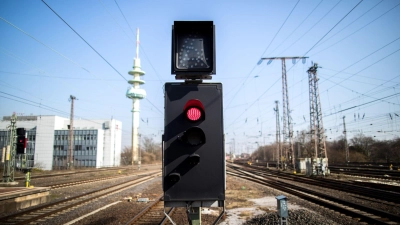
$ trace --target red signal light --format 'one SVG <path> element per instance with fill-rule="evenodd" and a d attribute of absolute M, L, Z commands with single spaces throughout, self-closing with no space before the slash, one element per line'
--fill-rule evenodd
<path fill-rule="evenodd" d="M 200 119 L 202 115 L 202 113 L 198 108 L 194 107 L 188 109 L 186 114 L 188 119 L 192 121 L 196 121 Z"/>
<path fill-rule="evenodd" d="M 186 112 L 186 117 L 191 121 L 195 122 L 201 120 L 199 119 L 204 119 L 205 116 L 204 111 L 204 107 L 202 103 L 197 99 L 192 99 L 188 101 L 184 107 L 184 111 Z"/>

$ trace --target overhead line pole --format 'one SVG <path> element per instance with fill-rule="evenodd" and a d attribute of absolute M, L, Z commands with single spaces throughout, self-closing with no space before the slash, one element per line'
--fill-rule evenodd
<path fill-rule="evenodd" d="M 73 136 L 74 130 L 74 124 L 73 126 L 74 120 L 74 101 L 76 98 L 75 96 L 71 95 L 70 94 L 71 106 L 70 120 L 69 135 L 69 147 L 68 152 L 67 167 L 68 169 L 73 168 L 73 162 L 74 164 L 73 155 L 73 150 L 74 140 Z"/>
<path fill-rule="evenodd" d="M 349 150 L 347 140 L 347 133 L 346 129 L 345 116 L 343 116 L 343 124 L 344 128 L 343 132 L 344 136 L 345 152 L 346 162 L 347 164 L 349 161 Z"/>
<path fill-rule="evenodd" d="M 282 62 L 282 90 L 283 102 L 282 100 L 283 108 L 283 132 L 282 130 L 283 136 L 283 144 L 285 156 L 284 161 L 285 164 L 290 163 L 294 171 L 296 171 L 295 160 L 294 150 L 293 145 L 293 128 L 292 119 L 290 115 L 290 109 L 288 89 L 286 71 L 286 62 L 285 64 L 286 59 L 292 59 L 295 64 L 297 59 L 302 59 L 303 65 L 307 57 L 301 56 L 303 57 L 275 57 L 261 58 L 257 65 L 260 65 L 263 60 L 269 60 L 266 65 L 269 65 L 273 60 L 280 59 Z M 287 143 L 287 137 L 289 140 L 289 149 L 286 147 Z M 287 161 L 291 158 L 291 162 Z"/>
<path fill-rule="evenodd" d="M 274 110 L 276 113 L 276 136 L 277 152 L 276 151 L 277 159 L 277 168 L 279 168 L 279 164 L 281 155 L 281 146 L 280 133 L 280 129 L 279 112 L 279 105 L 278 107 L 279 101 L 275 101 L 276 105 L 276 109 L 275 107 Z"/>
<path fill-rule="evenodd" d="M 318 84 L 317 69 L 319 68 L 317 63 L 313 63 L 313 66 L 310 67 L 308 71 L 309 79 L 310 108 L 310 133 L 313 137 L 314 141 L 314 146 L 315 150 L 314 157 L 314 171 L 318 174 L 320 169 L 321 169 L 323 173 L 328 172 L 328 165 L 324 130 L 322 116 L 322 111 L 320 98 Z M 320 164 L 321 168 L 318 168 L 318 164 Z"/>

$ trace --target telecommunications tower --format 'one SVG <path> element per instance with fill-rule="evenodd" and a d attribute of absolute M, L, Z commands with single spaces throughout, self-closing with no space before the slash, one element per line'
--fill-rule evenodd
<path fill-rule="evenodd" d="M 140 160 L 138 152 L 139 142 L 139 136 L 138 131 L 140 114 L 139 116 L 140 109 L 140 105 L 138 101 L 146 97 L 146 91 L 139 86 L 145 83 L 145 82 L 139 78 L 145 74 L 145 72 L 141 70 L 139 55 L 139 28 L 137 28 L 137 32 L 136 37 L 137 37 L 136 48 L 136 58 L 134 59 L 134 63 L 133 70 L 127 72 L 134 77 L 127 82 L 133 86 L 128 88 L 126 95 L 128 98 L 132 99 L 133 103 L 132 111 L 132 159 L 131 163 L 132 165 L 141 163 L 141 158 Z"/>

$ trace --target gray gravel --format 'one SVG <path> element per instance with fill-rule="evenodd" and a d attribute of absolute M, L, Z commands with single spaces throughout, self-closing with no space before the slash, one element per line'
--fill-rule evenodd
<path fill-rule="evenodd" d="M 354 221 L 348 221 L 348 219 L 341 220 L 338 216 L 336 222 L 326 217 L 310 211 L 309 210 L 299 209 L 300 210 L 289 211 L 289 216 L 287 220 L 288 224 L 305 225 L 319 225 L 323 224 L 325 225 L 348 224 L 359 224 Z M 279 216 L 275 213 L 268 213 L 261 215 L 257 216 L 246 222 L 245 225 L 274 225 L 279 224 Z"/>

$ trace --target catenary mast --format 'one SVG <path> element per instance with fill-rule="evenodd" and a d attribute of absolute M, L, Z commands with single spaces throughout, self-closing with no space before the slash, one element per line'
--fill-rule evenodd
<path fill-rule="evenodd" d="M 286 59 L 292 59 L 294 65 L 296 61 L 301 59 L 304 64 L 307 57 L 301 56 L 303 57 L 275 57 L 261 58 L 257 64 L 260 65 L 263 60 L 269 60 L 266 65 L 269 65 L 273 60 L 280 59 L 282 62 L 282 90 L 283 102 L 282 100 L 283 105 L 282 109 L 283 113 L 283 128 L 282 132 L 283 136 L 283 144 L 282 155 L 284 155 L 282 162 L 283 165 L 287 164 L 291 164 L 293 170 L 296 171 L 296 167 L 294 150 L 293 145 L 293 124 L 291 116 L 291 112 L 289 102 L 289 98 L 287 81 L 286 68 Z M 287 146 L 287 139 L 289 139 L 289 146 Z"/>
<path fill-rule="evenodd" d="M 323 173 L 329 173 L 328 168 L 328 159 L 326 149 L 324 129 L 323 127 L 322 110 L 319 92 L 317 70 L 319 68 L 317 63 L 313 63 L 313 66 L 310 67 L 308 71 L 309 77 L 309 84 L 310 106 L 310 133 L 313 139 L 311 139 L 314 143 L 314 148 L 315 150 L 313 162 L 314 164 L 314 173 L 319 173 L 317 166 L 321 166 L 320 170 L 321 169 Z"/>
<path fill-rule="evenodd" d="M 145 74 L 145 72 L 141 70 L 139 55 L 139 43 L 140 45 L 139 36 L 139 28 L 137 28 L 137 32 L 136 37 L 137 38 L 136 45 L 136 56 L 134 60 L 133 70 L 129 71 L 128 73 L 133 76 L 133 79 L 127 82 L 133 86 L 128 88 L 126 95 L 128 98 L 132 99 L 133 103 L 132 111 L 132 159 L 131 164 L 140 164 L 141 158 L 140 160 L 138 152 L 139 142 L 139 133 L 138 133 L 140 113 L 140 107 L 139 100 L 140 100 L 146 97 L 146 91 L 139 86 L 145 83 L 145 82 L 139 78 Z"/>

